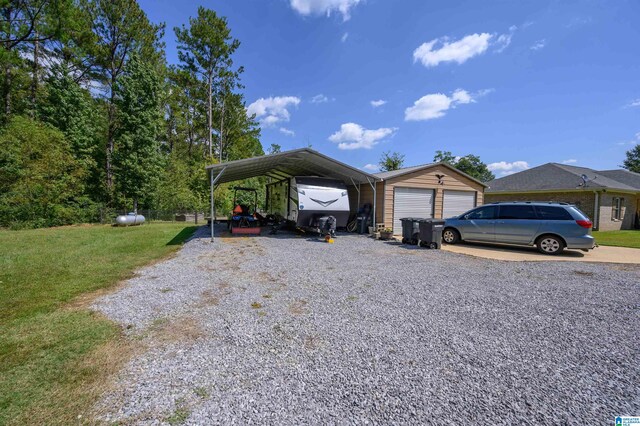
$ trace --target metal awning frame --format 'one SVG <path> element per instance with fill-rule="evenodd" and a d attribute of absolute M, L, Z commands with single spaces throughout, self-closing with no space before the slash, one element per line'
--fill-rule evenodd
<path fill-rule="evenodd" d="M 341 180 L 346 183 L 350 181 L 358 193 L 358 207 L 360 206 L 361 184 L 367 183 L 371 186 L 373 193 L 373 225 L 376 226 L 376 214 L 377 198 L 376 183 L 382 179 L 341 162 L 308 148 L 303 148 L 284 152 L 211 165 L 206 167 L 209 173 L 210 181 L 211 241 L 215 239 L 214 227 L 215 217 L 215 203 L 214 196 L 215 188 L 220 184 L 253 177 L 264 176 L 279 180 L 288 179 L 293 177 L 306 175 L 327 177 Z"/>

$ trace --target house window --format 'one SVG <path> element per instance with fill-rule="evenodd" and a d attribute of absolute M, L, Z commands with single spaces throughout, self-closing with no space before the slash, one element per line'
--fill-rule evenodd
<path fill-rule="evenodd" d="M 613 197 L 612 209 L 612 213 L 611 217 L 613 221 L 616 221 L 621 220 L 621 216 L 622 216 L 621 212 L 624 200 L 623 198 L 615 197 L 614 199 Z"/>

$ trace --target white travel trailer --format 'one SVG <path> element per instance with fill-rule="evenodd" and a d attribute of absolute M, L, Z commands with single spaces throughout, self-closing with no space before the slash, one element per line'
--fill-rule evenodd
<path fill-rule="evenodd" d="M 323 217 L 332 216 L 336 218 L 336 227 L 346 227 L 349 219 L 350 209 L 347 187 L 342 181 L 334 179 L 318 177 L 294 177 L 267 185 L 267 212 L 273 215 L 280 216 L 299 227 L 304 228 L 316 229 L 320 227 L 319 219 Z"/>

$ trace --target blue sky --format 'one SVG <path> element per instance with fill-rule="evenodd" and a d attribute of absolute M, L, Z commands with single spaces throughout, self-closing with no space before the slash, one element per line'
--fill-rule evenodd
<path fill-rule="evenodd" d="M 167 22 L 166 42 L 168 62 L 178 62 L 173 27 L 187 22 L 201 4 L 228 18 L 233 36 L 242 42 L 234 61 L 245 66 L 243 80 L 249 111 L 257 113 L 262 124 L 262 142 L 265 148 L 274 142 L 286 149 L 308 146 L 360 168 L 377 163 L 383 151 L 397 151 L 406 155 L 405 166 L 431 162 L 436 149 L 452 151 L 455 155 L 478 154 L 499 176 L 548 162 L 562 162 L 600 169 L 616 168 L 621 164 L 625 152 L 640 140 L 640 0 L 592 1 L 544 1 L 304 0 L 245 0 L 207 1 L 142 0 L 140 4 L 153 22 Z"/>

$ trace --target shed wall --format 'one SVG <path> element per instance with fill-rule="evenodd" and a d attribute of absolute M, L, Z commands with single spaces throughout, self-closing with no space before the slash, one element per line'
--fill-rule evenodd
<path fill-rule="evenodd" d="M 434 166 L 434 167 L 389 179 L 385 183 L 383 209 L 382 219 L 386 227 L 393 227 L 393 211 L 394 187 L 404 187 L 434 189 L 434 218 L 442 218 L 443 208 L 443 198 L 444 190 L 453 190 L 472 191 L 476 192 L 476 206 L 484 203 L 483 199 L 484 187 L 480 184 L 448 168 L 441 166 Z M 442 179 L 442 184 L 439 184 L 439 178 L 435 175 L 445 175 Z"/>

